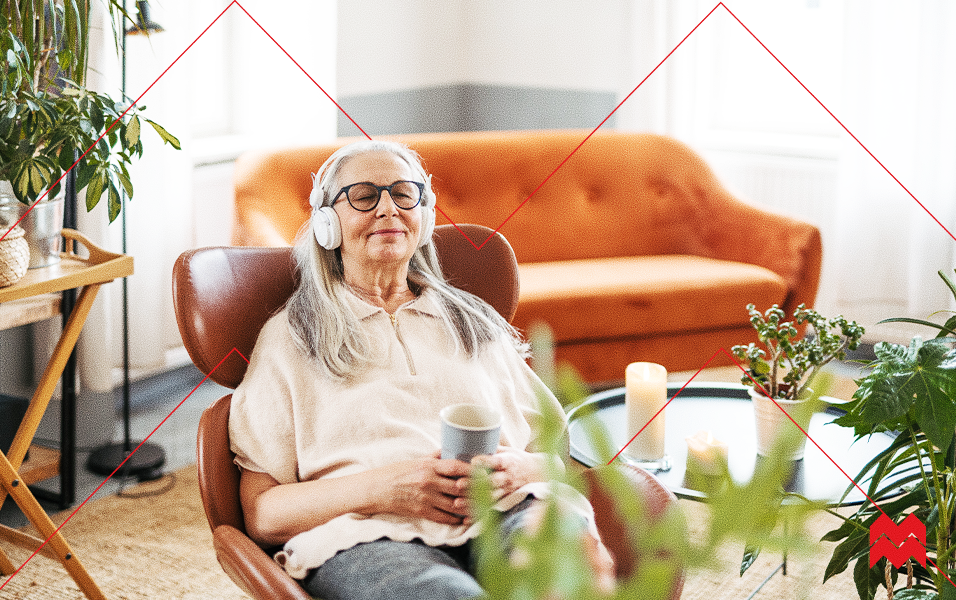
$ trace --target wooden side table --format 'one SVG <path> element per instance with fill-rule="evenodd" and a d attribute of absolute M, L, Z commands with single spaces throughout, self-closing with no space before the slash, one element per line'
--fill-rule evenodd
<path fill-rule="evenodd" d="M 86 596 L 92 600 L 106 600 L 104 596 L 28 487 L 30 483 L 56 475 L 58 471 L 59 453 L 30 445 L 53 394 L 58 380 L 75 345 L 101 284 L 133 274 L 133 257 L 105 251 L 74 230 L 65 228 L 62 235 L 67 241 L 67 250 L 58 264 L 30 271 L 12 287 L 0 288 L 0 328 L 30 323 L 59 313 L 57 292 L 82 287 L 79 297 L 44 372 L 8 453 L 0 453 L 0 505 L 9 494 L 44 539 L 38 538 L 0 524 L 0 538 L 35 552 L 49 537 L 49 542 L 39 550 L 41 554 L 59 560 Z M 11 576 L 17 569 L 0 548 L 0 575 Z M 74 252 L 77 240 L 89 251 L 89 258 L 82 258 Z M 24 457 L 31 448 L 31 460 L 24 464 Z"/>

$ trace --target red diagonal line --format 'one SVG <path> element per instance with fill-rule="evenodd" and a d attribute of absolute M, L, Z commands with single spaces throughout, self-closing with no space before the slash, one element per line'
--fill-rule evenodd
<path fill-rule="evenodd" d="M 629 444 L 634 441 L 639 434 L 660 414 L 661 414 L 670 402 L 677 398 L 680 394 L 700 373 L 704 369 L 716 358 L 723 349 L 722 347 L 716 351 L 692 377 L 675 393 L 647 423 L 637 432 L 607 464 L 609 465 L 615 461 Z"/>
<path fill-rule="evenodd" d="M 734 363 L 753 383 L 756 389 L 758 389 L 773 402 L 816 447 L 829 459 L 878 510 L 885 513 L 879 505 L 871 499 L 855 480 L 844 471 L 829 454 L 824 451 L 808 433 L 772 398 L 769 394 L 740 364 L 733 355 L 721 346 L 704 364 L 664 405 L 622 448 L 607 464 L 611 464 L 636 437 L 642 433 L 657 416 L 663 412 L 667 405 L 679 396 L 687 386 L 693 380 L 722 352 L 728 356 Z"/>
<path fill-rule="evenodd" d="M 36 204 L 48 195 L 50 189 L 54 187 L 92 150 L 94 146 L 116 126 L 126 115 L 158 82 L 199 40 L 234 4 L 242 10 L 316 86 L 324 94 L 332 101 L 335 105 L 367 138 L 371 139 L 368 135 L 351 117 L 312 77 L 237 1 L 234 0 L 213 19 L 210 23 L 130 105 L 94 142 L 64 173 L 60 178 L 56 180 L 18 220 L 0 237 L 0 242 L 32 211 Z"/>
<path fill-rule="evenodd" d="M 116 119 L 112 123 L 76 161 L 65 171 L 63 175 L 38 198 L 13 226 L 10 227 L 0 238 L 0 242 L 18 225 L 49 192 L 54 187 L 85 157 L 102 138 L 108 134 L 139 101 L 172 67 L 219 19 L 233 4 L 230 4 L 203 30 L 187 48 L 180 53 L 177 57 L 153 82 L 138 98 Z"/>
<path fill-rule="evenodd" d="M 767 390 L 756 381 L 750 374 L 736 359 L 732 354 L 721 348 L 721 349 L 734 363 L 751 381 L 754 385 L 765 397 L 769 398 L 806 437 L 815 446 L 823 453 L 829 461 L 841 471 L 844 475 L 881 513 L 886 514 L 880 506 L 872 499 L 868 495 L 858 483 L 850 476 L 845 471 L 810 435 L 776 402 L 776 399 L 772 398 Z"/>
<path fill-rule="evenodd" d="M 721 2 L 717 6 L 722 6 L 770 55 L 792 77 L 840 126 L 845 131 L 849 134 L 870 157 L 880 165 L 883 169 L 947 234 L 956 241 L 956 236 L 945 227 L 915 196 L 847 127 L 789 70 L 763 43 L 754 33 L 750 31 L 730 9 Z"/>
<path fill-rule="evenodd" d="M 236 4 L 265 34 L 306 76 L 309 80 L 313 82 L 339 110 L 370 140 L 372 139 L 351 117 L 312 77 L 272 36 L 259 23 L 237 0 L 233 0 L 232 4 Z"/>
<path fill-rule="evenodd" d="M 572 151 L 519 205 L 488 237 L 481 245 L 475 247 L 480 250 L 488 240 L 504 226 L 547 182 L 580 148 L 583 144 L 589 140 L 600 128 L 647 80 L 703 23 L 721 4 L 718 4 L 686 35 L 641 81 L 609 114 Z"/>
<path fill-rule="evenodd" d="M 239 356 L 248 363 L 250 362 L 235 346 L 185 397 L 146 437 L 86 499 L 74 510 L 34 552 L 23 564 L 0 585 L 0 590 L 30 562 L 46 545 L 73 517 L 123 466 L 139 449 L 178 409 L 233 353 Z"/>

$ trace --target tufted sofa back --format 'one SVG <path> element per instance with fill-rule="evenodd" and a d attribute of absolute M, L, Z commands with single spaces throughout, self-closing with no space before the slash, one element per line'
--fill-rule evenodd
<path fill-rule="evenodd" d="M 583 258 L 687 253 L 696 254 L 694 203 L 688 204 L 686 200 L 706 195 L 700 188 L 716 184 L 708 168 L 692 151 L 674 140 L 655 135 L 603 132 L 595 134 L 542 185 L 547 178 L 587 136 L 587 131 L 543 131 L 539 132 L 479 132 L 409 135 L 391 137 L 409 144 L 423 157 L 427 169 L 432 175 L 439 208 L 455 222 L 478 223 L 494 229 L 511 216 L 500 231 L 512 242 L 520 263 Z M 324 159 L 346 141 L 333 144 L 243 156 L 237 169 L 237 202 L 241 216 L 244 202 L 262 202 L 262 193 L 272 195 L 288 212 L 282 234 L 290 244 L 299 226 L 308 218 L 309 173 L 317 171 Z M 239 221 L 234 242 L 248 243 L 250 223 Z M 539 189 L 521 209 L 517 209 L 540 185 Z M 670 231 L 673 235 L 661 236 L 659 231 Z M 447 221 L 439 212 L 439 224 Z"/>
<path fill-rule="evenodd" d="M 775 244 L 752 244 L 753 238 L 779 235 L 761 229 L 765 221 L 757 209 L 739 202 L 721 186 L 708 166 L 693 150 L 672 138 L 651 134 L 599 131 L 584 142 L 589 130 L 557 130 L 553 131 L 503 131 L 424 134 L 384 137 L 407 143 L 423 157 L 427 171 L 432 174 L 439 210 L 438 225 L 448 222 L 442 212 L 455 223 L 474 223 L 497 229 L 511 242 L 519 263 L 615 257 L 684 254 L 757 264 L 773 270 L 786 281 L 793 297 L 814 298 L 819 268 L 819 232 L 808 224 L 782 217 L 789 239 Z M 310 177 L 333 151 L 357 137 L 325 145 L 245 153 L 237 162 L 235 181 L 237 216 L 233 242 L 239 245 L 288 245 L 309 216 Z M 806 247 L 817 249 L 808 256 Z"/>

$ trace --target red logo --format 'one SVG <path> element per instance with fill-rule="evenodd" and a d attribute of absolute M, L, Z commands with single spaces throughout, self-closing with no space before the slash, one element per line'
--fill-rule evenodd
<path fill-rule="evenodd" d="M 870 528 L 870 567 L 874 566 L 878 560 L 884 556 L 897 568 L 901 568 L 908 558 L 912 557 L 925 567 L 927 562 L 925 545 L 926 537 L 926 526 L 914 514 L 910 514 L 897 526 L 887 515 L 882 514 Z"/>

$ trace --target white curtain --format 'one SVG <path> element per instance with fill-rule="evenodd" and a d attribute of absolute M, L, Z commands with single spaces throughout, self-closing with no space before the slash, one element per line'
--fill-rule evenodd
<path fill-rule="evenodd" d="M 806 219 L 821 228 L 824 241 L 824 262 L 817 307 L 826 314 L 841 313 L 866 325 L 869 340 L 905 341 L 913 334 L 932 335 L 928 329 L 909 325 L 875 325 L 881 319 L 899 316 L 926 318 L 934 311 L 951 307 L 950 294 L 936 273 L 956 268 L 956 241 L 788 75 L 724 8 L 719 7 L 621 109 L 620 128 L 655 131 L 676 137 L 701 152 L 727 186 L 742 199 Z M 732 0 L 726 6 L 814 93 L 950 232 L 956 233 L 956 38 L 956 4 L 943 0 L 898 3 L 891 0 L 791 0 L 769 3 L 758 0 Z M 640 0 L 625 17 L 631 24 L 630 73 L 622 73 L 621 96 L 631 90 L 716 4 L 707 0 L 671 2 Z"/>
<path fill-rule="evenodd" d="M 951 33 L 956 29 L 956 5 L 943 0 L 903 3 L 884 0 L 853 0 L 846 3 L 846 26 L 843 103 L 844 123 L 945 228 L 956 234 L 956 41 Z M 836 246 L 838 287 L 835 300 L 838 309 L 872 322 L 891 316 L 928 317 L 931 312 L 950 307 L 948 291 L 936 273 L 941 269 L 953 275 L 956 241 L 848 135 L 842 136 Z M 926 328 L 887 325 L 870 328 L 881 337 L 905 338 L 914 333 L 930 334 Z"/>

